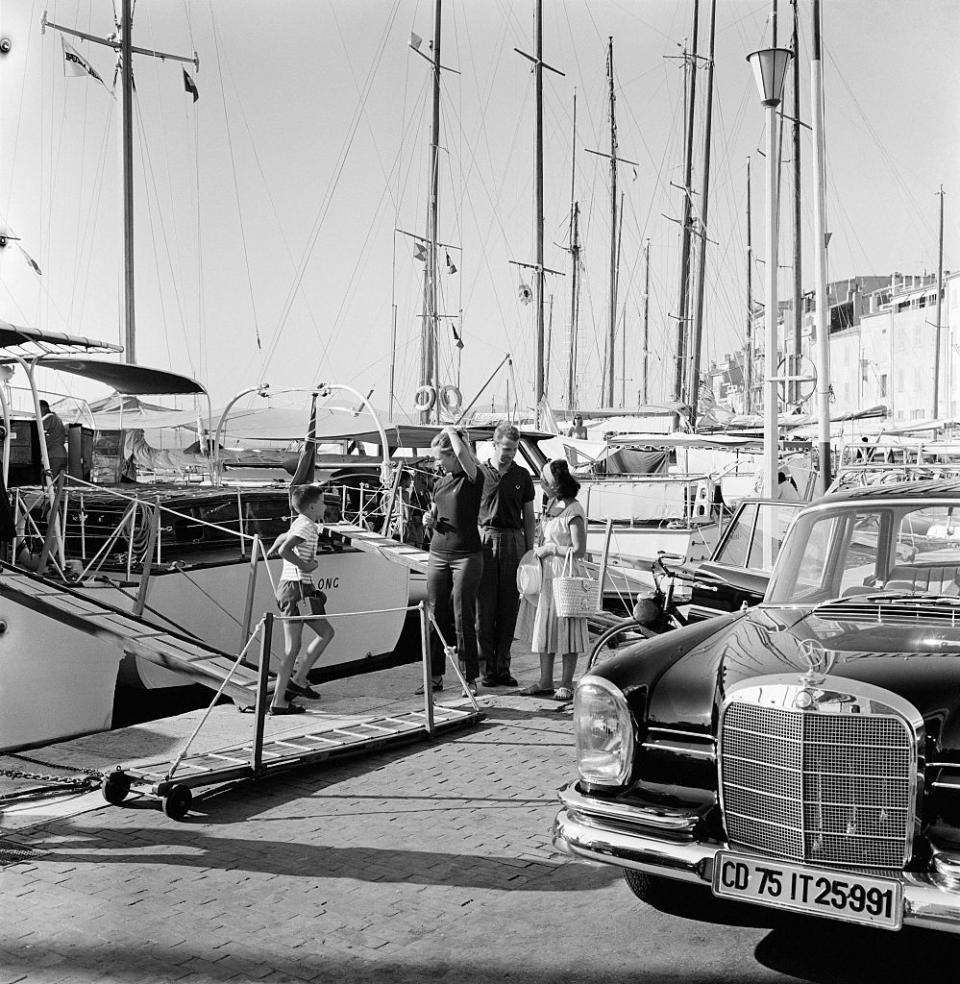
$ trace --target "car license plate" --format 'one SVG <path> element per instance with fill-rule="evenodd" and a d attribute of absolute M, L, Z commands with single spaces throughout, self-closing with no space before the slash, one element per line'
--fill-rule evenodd
<path fill-rule="evenodd" d="M 852 873 L 819 869 L 720 851 L 715 857 L 712 890 L 716 896 L 761 904 L 899 931 L 902 923 L 902 886 L 898 881 Z"/>

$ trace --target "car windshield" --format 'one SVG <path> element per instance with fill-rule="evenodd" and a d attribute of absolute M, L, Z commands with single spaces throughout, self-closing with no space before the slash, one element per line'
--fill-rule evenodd
<path fill-rule="evenodd" d="M 745 500 L 738 509 L 719 548 L 712 558 L 713 562 L 732 567 L 767 572 L 771 571 L 790 523 L 802 507 L 804 503 Z"/>
<path fill-rule="evenodd" d="M 764 601 L 769 604 L 804 605 L 872 595 L 909 599 L 918 596 L 960 600 L 960 499 L 956 504 L 908 502 L 879 503 L 874 501 L 812 509 L 799 516 L 784 542 Z"/>

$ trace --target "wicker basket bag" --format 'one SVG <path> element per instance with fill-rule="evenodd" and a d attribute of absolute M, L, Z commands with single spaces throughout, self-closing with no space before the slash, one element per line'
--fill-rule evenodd
<path fill-rule="evenodd" d="M 586 617 L 595 613 L 600 609 L 600 582 L 589 576 L 573 576 L 573 554 L 572 550 L 566 555 L 560 575 L 555 577 L 552 584 L 554 607 L 558 617 Z"/>

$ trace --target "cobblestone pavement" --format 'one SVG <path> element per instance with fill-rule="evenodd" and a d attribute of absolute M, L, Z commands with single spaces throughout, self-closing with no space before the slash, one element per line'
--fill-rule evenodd
<path fill-rule="evenodd" d="M 173 822 L 147 796 L 6 832 L 2 844 L 25 852 L 0 869 L 0 983 L 300 981 L 588 981 L 912 981 L 922 951 L 925 965 L 958 966 L 955 942 L 927 934 L 884 934 L 750 910 L 747 918 L 699 921 L 644 906 L 632 897 L 614 870 L 569 861 L 555 853 L 549 840 L 557 787 L 573 775 L 573 747 L 569 713 L 544 700 L 499 696 L 490 699 L 484 722 L 431 743 L 393 747 L 375 755 L 206 792 L 184 823 Z"/>

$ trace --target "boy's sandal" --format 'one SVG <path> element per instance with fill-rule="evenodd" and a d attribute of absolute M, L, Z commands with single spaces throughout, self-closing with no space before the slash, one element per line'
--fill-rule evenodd
<path fill-rule="evenodd" d="M 573 693 L 571 689 L 566 687 L 560 687 L 554 692 L 553 696 L 556 701 L 565 702 L 573 701 Z"/>
<path fill-rule="evenodd" d="M 549 696 L 554 695 L 555 692 L 551 689 L 542 689 L 535 685 L 524 688 L 518 692 L 520 696 Z"/>
<path fill-rule="evenodd" d="M 303 706 L 295 704 L 288 704 L 287 706 L 281 707 L 271 707 L 268 713 L 272 716 L 278 716 L 305 713 L 306 709 Z"/>
<path fill-rule="evenodd" d="M 290 680 L 285 693 L 285 698 L 288 702 L 297 697 L 309 700 L 321 700 L 321 694 L 317 691 L 309 686 L 302 686 Z"/>

